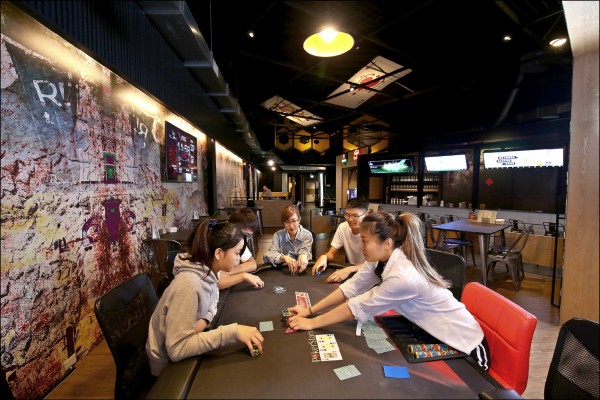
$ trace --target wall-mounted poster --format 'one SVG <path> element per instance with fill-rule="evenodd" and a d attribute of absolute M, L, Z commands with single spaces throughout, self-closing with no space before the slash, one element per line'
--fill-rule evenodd
<path fill-rule="evenodd" d="M 175 182 L 195 182 L 198 180 L 197 145 L 196 137 L 176 127 L 167 121 L 165 127 L 166 131 L 165 140 L 166 149 L 165 153 L 166 165 L 166 181 Z"/>

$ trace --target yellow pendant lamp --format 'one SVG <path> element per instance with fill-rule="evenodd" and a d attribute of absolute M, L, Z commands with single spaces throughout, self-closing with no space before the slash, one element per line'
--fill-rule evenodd
<path fill-rule="evenodd" d="M 319 57 L 333 57 L 347 52 L 354 46 L 354 38 L 348 33 L 338 31 L 331 27 L 324 27 L 321 31 L 310 36 L 305 40 L 303 46 L 305 51 L 312 55 Z"/>

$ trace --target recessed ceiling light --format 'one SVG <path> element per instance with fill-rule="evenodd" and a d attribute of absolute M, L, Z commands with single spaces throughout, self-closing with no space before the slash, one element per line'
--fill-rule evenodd
<path fill-rule="evenodd" d="M 550 41 L 549 44 L 553 47 L 561 47 L 566 44 L 567 40 L 566 38 L 562 37 L 558 38 L 556 38 Z"/>
<path fill-rule="evenodd" d="M 274 165 L 274 161 L 272 160 L 268 160 L 267 164 L 270 166 L 273 166 Z"/>
<path fill-rule="evenodd" d="M 506 35 L 503 37 L 503 41 L 508 42 L 512 40 L 512 36 L 510 35 Z"/>
<path fill-rule="evenodd" d="M 249 37 L 254 38 L 255 35 L 253 31 L 249 31 L 248 34 Z"/>

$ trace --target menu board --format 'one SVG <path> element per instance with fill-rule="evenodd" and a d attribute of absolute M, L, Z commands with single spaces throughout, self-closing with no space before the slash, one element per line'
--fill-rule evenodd
<path fill-rule="evenodd" d="M 555 149 L 523 150 L 517 151 L 483 152 L 485 169 L 492 168 L 504 168 L 527 167 L 563 167 L 563 148 Z"/>

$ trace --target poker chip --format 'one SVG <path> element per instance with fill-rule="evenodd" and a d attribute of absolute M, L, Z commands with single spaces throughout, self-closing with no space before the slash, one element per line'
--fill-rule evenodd
<path fill-rule="evenodd" d="M 287 290 L 284 287 L 280 286 L 274 286 L 273 289 L 273 293 L 278 294 L 284 293 Z"/>

